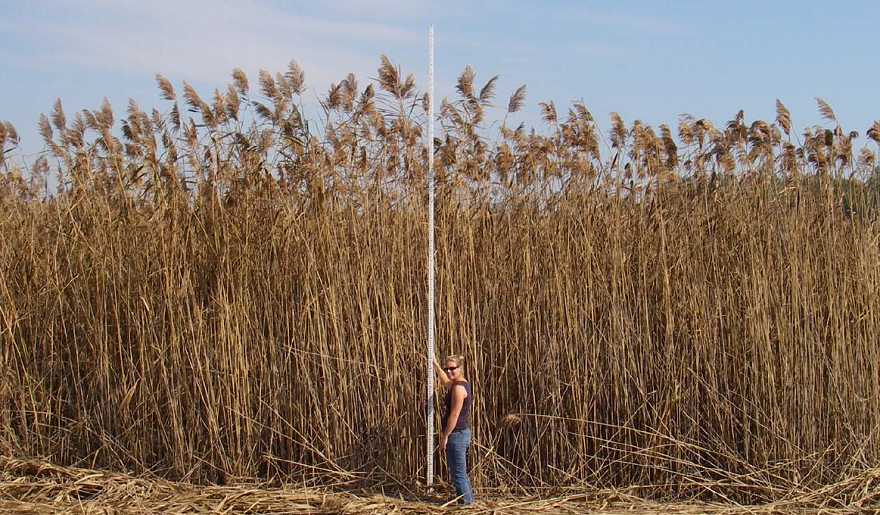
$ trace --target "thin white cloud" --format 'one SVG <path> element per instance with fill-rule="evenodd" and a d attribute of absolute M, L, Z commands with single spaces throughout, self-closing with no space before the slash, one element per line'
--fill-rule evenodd
<path fill-rule="evenodd" d="M 424 36 L 404 27 L 383 23 L 295 14 L 262 2 L 217 0 L 122 2 L 103 0 L 87 0 L 78 4 L 75 23 L 61 14 L 54 18 L 21 11 L 14 22 L 0 20 L 0 31 L 12 33 L 25 40 L 43 42 L 37 47 L 28 43 L 30 61 L 40 63 L 47 69 L 66 62 L 83 67 L 148 75 L 160 73 L 174 79 L 205 82 L 220 87 L 225 85 L 233 68 L 241 66 L 251 77 L 254 84 L 257 70 L 284 71 L 290 59 L 295 59 L 306 72 L 307 84 L 322 95 L 331 82 L 337 82 L 351 71 L 360 77 L 375 76 L 379 55 L 355 43 L 363 40 L 392 47 L 422 41 Z M 51 2 L 60 14 L 69 3 Z M 53 9 L 40 9 L 43 15 Z M 53 49 L 49 53 L 39 47 Z"/>
<path fill-rule="evenodd" d="M 422 17 L 436 14 L 442 9 L 446 9 L 450 7 L 449 3 L 439 3 L 426 0 L 348 0 L 334 3 L 338 12 L 370 16 L 380 16 L 386 18 L 403 18 Z"/>
<path fill-rule="evenodd" d="M 226 37 L 252 36 L 256 34 L 273 35 L 277 38 L 300 35 L 321 36 L 329 39 L 360 40 L 367 38 L 377 41 L 396 42 L 409 42 L 420 36 L 413 31 L 388 23 L 365 21 L 351 16 L 346 9 L 325 10 L 322 15 L 307 15 L 295 13 L 290 7 L 283 9 L 264 1 L 252 0 L 191 0 L 182 2 L 178 0 L 153 0 L 146 2 L 98 0 L 84 0 L 77 5 L 89 6 L 94 10 L 139 22 L 139 26 L 131 25 L 124 27 L 129 32 L 144 31 L 166 33 L 172 28 L 194 32 L 204 36 L 219 33 Z M 390 5 L 396 2 L 385 1 Z"/>

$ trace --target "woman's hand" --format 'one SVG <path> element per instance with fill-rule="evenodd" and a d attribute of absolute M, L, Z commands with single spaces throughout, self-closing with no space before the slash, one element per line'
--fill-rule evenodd
<path fill-rule="evenodd" d="M 448 440 L 448 436 L 444 433 L 441 433 L 440 440 L 440 446 L 441 450 L 445 452 Z"/>

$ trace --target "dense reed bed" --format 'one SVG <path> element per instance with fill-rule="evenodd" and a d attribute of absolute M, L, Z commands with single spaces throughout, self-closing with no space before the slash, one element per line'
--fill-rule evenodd
<path fill-rule="evenodd" d="M 674 137 L 667 126 L 625 125 L 616 114 L 606 134 L 582 104 L 560 120 L 553 104 L 543 104 L 545 132 L 506 127 L 506 115 L 497 132 L 486 130 L 496 79 L 477 89 L 469 67 L 458 80 L 460 99 L 441 103 L 437 159 L 437 334 L 440 353 L 465 353 L 475 394 L 473 477 L 478 488 L 510 491 L 538 487 L 632 488 L 646 497 L 723 499 L 750 502 L 796 496 L 857 477 L 867 491 L 875 488 L 880 404 L 880 254 L 874 145 L 880 138 L 880 121 L 868 130 L 869 144 L 856 153 L 857 133 L 845 133 L 820 99 L 820 112 L 832 129 L 814 127 L 794 137 L 786 108 L 779 102 L 776 121 L 746 124 L 741 113 L 720 129 L 685 114 Z M 186 116 L 169 81 L 156 76 L 170 110 L 147 114 L 132 103 L 117 127 L 110 104 L 67 118 L 60 104 L 39 122 L 48 151 L 28 169 L 5 159 L 0 187 L 0 450 L 10 456 L 45 458 L 57 463 L 154 473 L 175 480 L 222 482 L 252 477 L 327 483 L 414 482 L 423 475 L 426 314 L 425 97 L 383 56 L 378 81 L 361 90 L 351 75 L 322 97 L 323 119 L 308 121 L 303 113 L 304 74 L 293 62 L 285 74 L 260 74 L 260 94 L 251 99 L 247 77 L 236 69 L 231 85 L 208 104 L 185 84 Z M 515 113 L 525 100 L 520 87 L 501 111 Z M 14 128 L 2 125 L 6 149 L 18 143 Z M 58 172 L 59 191 L 48 195 L 49 173 Z"/>

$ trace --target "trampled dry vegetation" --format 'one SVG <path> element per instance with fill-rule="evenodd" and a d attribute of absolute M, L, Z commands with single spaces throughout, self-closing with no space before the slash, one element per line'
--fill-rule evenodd
<path fill-rule="evenodd" d="M 880 121 L 861 136 L 841 130 L 830 107 L 818 100 L 826 126 L 793 133 L 788 111 L 778 102 L 776 121 L 747 123 L 741 113 L 722 126 L 684 115 L 676 130 L 613 118 L 606 131 L 580 103 L 561 116 L 552 103 L 542 105 L 546 128 L 540 132 L 486 122 L 495 96 L 495 78 L 479 88 L 469 67 L 458 80 L 459 99 L 439 105 L 440 137 L 434 141 L 437 172 L 437 334 L 439 350 L 467 354 L 475 392 L 472 476 L 478 491 L 521 493 L 550 488 L 626 489 L 630 494 L 655 499 L 701 499 L 748 503 L 790 499 L 835 507 L 877 505 L 880 407 L 880 263 L 876 153 Z M 181 100 L 169 81 L 157 77 L 168 111 L 145 113 L 132 102 L 118 125 L 110 104 L 67 117 L 60 104 L 39 122 L 48 152 L 25 171 L 7 154 L 0 171 L 0 452 L 9 457 L 41 457 L 54 463 L 153 474 L 173 480 L 226 483 L 251 478 L 316 485 L 413 485 L 424 473 L 424 353 L 426 334 L 425 96 L 383 56 L 378 81 L 361 88 L 351 75 L 322 97 L 323 118 L 308 121 L 303 112 L 304 73 L 293 62 L 285 74 L 260 73 L 258 94 L 241 71 L 208 103 L 185 83 Z M 522 107 L 526 90 L 520 87 L 500 109 L 509 115 Z M 0 153 L 18 143 L 13 126 L 2 125 Z M 48 175 L 58 172 L 61 189 L 47 196 Z"/>
<path fill-rule="evenodd" d="M 282 486 L 252 481 L 227 485 L 197 485 L 151 477 L 133 476 L 124 473 L 59 466 L 35 460 L 12 460 L 0 457 L 0 511 L 28 515 L 85 514 L 105 514 L 132 515 L 166 513 L 206 514 L 210 513 L 243 514 L 311 515 L 350 514 L 416 514 L 431 515 L 445 512 L 452 502 L 437 493 L 414 492 L 405 488 L 396 490 L 378 489 L 340 491 L 332 488 L 310 487 L 289 484 Z M 660 513 L 674 515 L 774 515 L 788 513 L 826 515 L 842 514 L 869 507 L 857 501 L 841 506 L 842 495 L 858 491 L 868 477 L 859 477 L 842 484 L 802 497 L 754 505 L 740 505 L 728 502 L 673 501 L 669 502 L 643 499 L 618 489 L 560 490 L 513 498 L 486 492 L 467 511 L 473 513 L 518 515 L 538 512 L 554 514 L 580 514 L 593 511 L 605 514 L 647 515 Z"/>

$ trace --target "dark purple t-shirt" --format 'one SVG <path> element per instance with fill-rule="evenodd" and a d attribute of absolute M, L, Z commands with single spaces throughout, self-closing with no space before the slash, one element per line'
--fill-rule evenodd
<path fill-rule="evenodd" d="M 444 401 L 445 410 L 442 417 L 442 423 L 441 430 L 445 430 L 447 425 L 448 418 L 451 408 L 452 392 L 455 387 L 461 385 L 467 390 L 467 395 L 464 400 L 457 422 L 452 432 L 461 431 L 469 427 L 467 419 L 473 395 L 470 382 L 458 382 L 449 389 L 445 396 Z"/>

